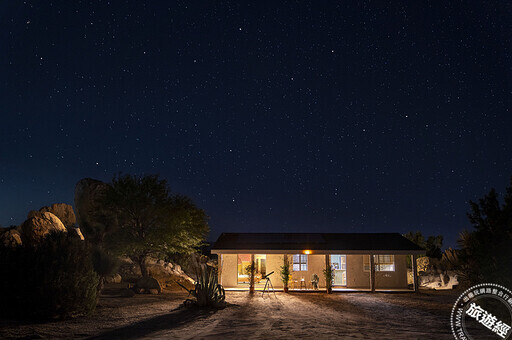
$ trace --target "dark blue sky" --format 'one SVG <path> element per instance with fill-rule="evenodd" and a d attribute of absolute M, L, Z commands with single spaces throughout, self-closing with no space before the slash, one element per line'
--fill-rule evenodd
<path fill-rule="evenodd" d="M 21 224 L 29 210 L 56 202 L 73 203 L 74 184 L 84 176 L 109 181 L 116 172 L 133 174 L 158 173 L 169 181 L 172 190 L 189 196 L 210 215 L 211 240 L 224 231 L 373 232 L 421 230 L 426 234 L 444 234 L 447 245 L 454 245 L 458 232 L 470 226 L 467 220 L 468 200 L 481 198 L 492 186 L 503 192 L 512 174 L 511 60 L 512 6 L 504 1 L 443 2 L 439 1 L 370 2 L 364 1 L 324 2 L 307 5 L 303 2 L 258 2 L 250 5 L 234 2 L 100 1 L 8 1 L 0 3 L 0 117 L 0 225 Z"/>

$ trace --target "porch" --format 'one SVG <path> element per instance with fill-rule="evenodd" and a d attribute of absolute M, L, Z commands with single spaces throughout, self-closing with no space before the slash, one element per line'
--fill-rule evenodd
<path fill-rule="evenodd" d="M 290 272 L 288 286 L 289 291 L 300 292 L 317 292 L 326 290 L 325 269 L 331 266 L 333 275 L 333 283 L 332 290 L 336 292 L 367 292 L 371 291 L 384 292 L 415 291 L 415 285 L 410 286 L 407 278 L 408 264 L 416 263 L 414 255 L 391 254 L 387 255 L 344 254 L 226 254 L 220 253 L 218 257 L 219 265 L 219 281 L 227 290 L 240 291 L 249 290 L 250 278 L 246 268 L 252 265 L 255 267 L 255 290 L 263 290 L 267 275 L 276 291 L 282 291 L 284 287 L 281 276 L 281 271 L 286 260 L 289 264 Z"/>
<path fill-rule="evenodd" d="M 328 285 L 325 278 L 325 269 L 332 269 L 332 288 L 336 291 L 401 291 L 409 288 L 407 271 L 411 270 L 416 275 L 416 256 L 426 251 L 397 233 L 223 233 L 212 248 L 212 254 L 218 254 L 219 281 L 225 288 L 237 290 L 249 289 L 250 277 L 248 268 L 254 268 L 254 278 L 257 288 L 263 289 L 268 275 L 275 289 L 284 289 L 281 275 L 283 266 L 289 262 L 288 288 L 294 291 L 325 290 Z M 413 275 L 412 290 L 417 291 L 417 276 Z"/>

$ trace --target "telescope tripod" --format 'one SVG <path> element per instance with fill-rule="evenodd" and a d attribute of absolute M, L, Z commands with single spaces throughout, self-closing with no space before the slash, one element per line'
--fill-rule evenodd
<path fill-rule="evenodd" d="M 275 297 L 276 297 L 274 288 L 269 277 L 267 275 L 265 286 L 262 292 L 262 297 L 263 297 L 266 290 L 269 295 L 270 293 L 270 289 L 271 287 Z"/>

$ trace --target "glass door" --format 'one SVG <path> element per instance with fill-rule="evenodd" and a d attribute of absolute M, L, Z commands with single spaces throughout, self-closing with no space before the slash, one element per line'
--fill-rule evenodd
<path fill-rule="evenodd" d="M 237 268 L 238 278 L 238 284 L 248 284 L 250 280 L 250 273 L 249 271 L 251 263 L 251 254 L 238 254 Z M 254 254 L 255 273 L 254 280 L 256 284 L 266 275 L 266 254 Z"/>
<path fill-rule="evenodd" d="M 334 274 L 334 286 L 346 286 L 346 255 L 332 255 L 330 256 L 331 260 L 331 264 L 333 268 Z"/>

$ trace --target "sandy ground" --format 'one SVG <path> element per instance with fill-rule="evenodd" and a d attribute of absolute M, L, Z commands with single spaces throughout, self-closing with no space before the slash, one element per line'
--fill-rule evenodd
<path fill-rule="evenodd" d="M 159 295 L 138 295 L 132 298 L 103 296 L 94 315 L 71 320 L 40 323 L 24 323 L 0 320 L 0 338 L 21 338 L 28 339 L 55 338 L 130 339 L 181 338 L 186 339 L 207 338 L 306 338 L 395 339 L 453 339 L 450 328 L 449 319 L 452 306 L 459 292 L 399 293 L 336 293 L 329 295 L 322 293 L 278 293 L 263 297 L 260 292 L 251 297 L 247 292 L 231 292 L 227 293 L 228 308 L 219 310 L 204 310 L 193 307 L 183 307 L 182 303 L 187 293 L 169 292 Z"/>

